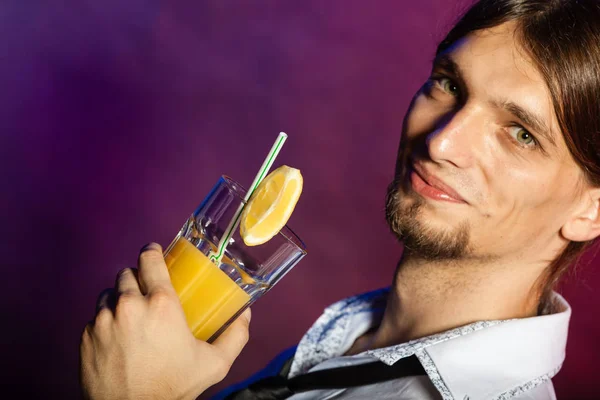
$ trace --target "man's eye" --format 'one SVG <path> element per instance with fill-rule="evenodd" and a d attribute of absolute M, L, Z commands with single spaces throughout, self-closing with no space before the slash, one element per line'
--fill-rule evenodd
<path fill-rule="evenodd" d="M 529 147 L 533 147 L 537 144 L 536 140 L 533 135 L 526 130 L 522 127 L 518 126 L 514 126 L 507 129 L 512 138 L 518 142 L 521 146 Z"/>
<path fill-rule="evenodd" d="M 451 96 L 458 97 L 460 94 L 459 88 L 451 79 L 444 77 L 439 77 L 441 78 L 436 78 L 435 80 L 437 84 L 441 89 L 447 93 L 453 95 Z"/>

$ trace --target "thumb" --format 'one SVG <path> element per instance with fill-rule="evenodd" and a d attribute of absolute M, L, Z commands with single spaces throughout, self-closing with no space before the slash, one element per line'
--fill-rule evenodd
<path fill-rule="evenodd" d="M 226 358 L 226 361 L 231 364 L 238 356 L 248 341 L 249 337 L 249 325 L 251 318 L 251 311 L 249 307 L 212 343 L 213 346 L 219 349 Z"/>

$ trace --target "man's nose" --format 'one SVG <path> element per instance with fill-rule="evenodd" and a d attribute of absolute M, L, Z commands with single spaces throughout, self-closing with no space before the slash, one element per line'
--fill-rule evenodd
<path fill-rule="evenodd" d="M 473 165 L 475 156 L 483 144 L 485 127 L 485 119 L 482 114 L 481 110 L 474 107 L 463 107 L 449 113 L 438 122 L 434 131 L 427 135 L 426 139 L 426 143 L 430 157 L 434 161 L 440 163 L 449 163 L 459 168 L 467 168 Z"/>

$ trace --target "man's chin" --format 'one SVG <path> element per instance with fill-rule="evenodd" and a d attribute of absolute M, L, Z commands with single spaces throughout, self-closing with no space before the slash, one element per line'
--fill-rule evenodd
<path fill-rule="evenodd" d="M 469 231 L 467 225 L 451 231 L 435 229 L 415 222 L 405 228 L 403 233 L 397 236 L 403 243 L 405 248 L 412 254 L 426 260 L 435 261 L 465 259 L 469 254 Z"/>
<path fill-rule="evenodd" d="M 416 256 L 428 260 L 455 260 L 469 256 L 470 230 L 468 223 L 460 222 L 453 227 L 441 226 L 445 221 L 435 222 L 435 216 L 428 216 L 428 208 L 425 199 L 419 196 L 408 196 L 401 198 L 396 185 L 392 184 L 389 188 L 386 200 L 386 219 L 391 230 L 404 245 L 406 249 Z"/>

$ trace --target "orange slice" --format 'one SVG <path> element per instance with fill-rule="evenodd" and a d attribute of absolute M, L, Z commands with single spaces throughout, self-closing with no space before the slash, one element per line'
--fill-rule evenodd
<path fill-rule="evenodd" d="M 303 188 L 303 179 L 300 170 L 286 166 L 281 166 L 272 172 L 259 184 L 247 204 L 241 216 L 240 229 L 240 235 L 247 246 L 255 246 L 265 243 L 277 234 L 285 225 L 289 219 L 297 203 Z"/>

